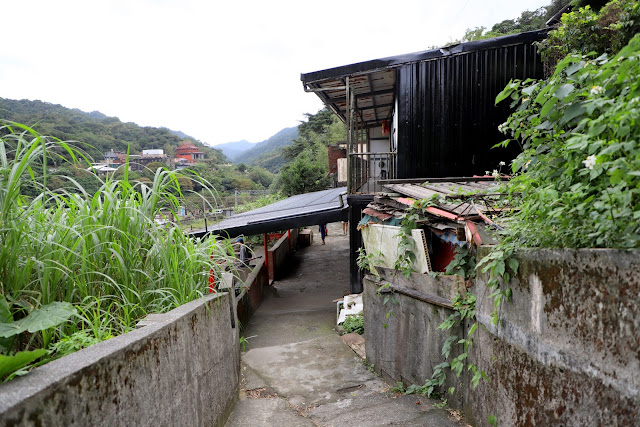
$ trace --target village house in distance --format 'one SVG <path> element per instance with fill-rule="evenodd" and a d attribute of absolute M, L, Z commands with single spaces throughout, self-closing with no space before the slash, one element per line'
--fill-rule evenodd
<path fill-rule="evenodd" d="M 129 164 L 130 170 L 136 171 L 141 170 L 149 164 L 153 162 L 158 162 L 163 163 L 172 169 L 184 169 L 204 160 L 206 154 L 193 144 L 185 140 L 181 146 L 176 149 L 175 158 L 171 158 L 165 153 L 163 149 L 150 149 L 144 150 L 139 154 L 129 154 Z M 123 152 L 112 149 L 104 154 L 103 162 L 94 164 L 91 168 L 96 171 L 105 173 L 114 171 L 126 162 L 127 154 Z"/>

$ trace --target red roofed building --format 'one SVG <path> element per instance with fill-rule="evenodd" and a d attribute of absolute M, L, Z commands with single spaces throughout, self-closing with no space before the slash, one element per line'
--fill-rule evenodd
<path fill-rule="evenodd" d="M 189 163 L 195 163 L 199 161 L 204 160 L 205 155 L 204 152 L 200 151 L 196 146 L 189 142 L 185 142 L 180 146 L 176 150 L 175 158 L 183 159 Z"/>

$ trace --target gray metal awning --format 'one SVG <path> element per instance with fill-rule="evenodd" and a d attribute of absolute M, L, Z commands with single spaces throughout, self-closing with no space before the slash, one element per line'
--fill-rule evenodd
<path fill-rule="evenodd" d="M 346 186 L 332 189 L 297 195 L 275 203 L 257 209 L 232 216 L 210 226 L 206 229 L 196 230 L 189 234 L 194 237 L 202 237 L 210 233 L 233 237 L 243 234 L 250 235 L 272 232 L 293 228 L 346 220 L 348 213 L 348 205 L 346 199 Z"/>

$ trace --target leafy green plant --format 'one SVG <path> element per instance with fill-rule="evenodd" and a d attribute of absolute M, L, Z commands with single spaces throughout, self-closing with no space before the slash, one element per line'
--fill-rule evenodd
<path fill-rule="evenodd" d="M 377 271 L 375 269 L 375 265 L 381 263 L 383 255 L 379 250 L 369 253 L 366 252 L 365 248 L 361 247 L 357 249 L 358 256 L 356 262 L 358 267 L 362 270 L 366 270 L 373 274 L 377 275 Z"/>
<path fill-rule="evenodd" d="M 17 346 L 18 338 L 25 333 L 34 334 L 61 325 L 75 315 L 76 311 L 70 303 L 62 302 L 54 302 L 32 311 L 24 317 L 14 321 L 8 303 L 4 297 L 0 295 L 0 338 L 2 338 L 2 350 L 4 354 L 0 354 L 0 380 L 12 374 L 43 356 L 48 352 L 44 349 L 36 349 L 24 351 L 11 351 Z"/>
<path fill-rule="evenodd" d="M 598 57 L 571 54 L 559 63 L 554 74 L 546 81 L 512 81 L 495 101 L 511 98 L 516 110 L 500 128 L 521 144 L 524 150 L 513 162 L 512 169 L 519 175 L 512 180 L 511 192 L 523 194 L 517 200 L 520 210 L 512 219 L 507 241 L 521 246 L 536 247 L 601 247 L 634 248 L 640 245 L 640 134 L 640 128 L 635 125 L 640 118 L 639 98 L 640 90 L 640 36 L 635 36 L 628 45 L 611 59 L 605 54 Z"/>
<path fill-rule="evenodd" d="M 181 192 L 175 173 L 158 168 L 150 183 L 130 182 L 126 169 L 120 180 L 104 179 L 96 192 L 91 193 L 70 176 L 63 187 L 51 191 L 47 186 L 50 160 L 78 162 L 81 157 L 73 148 L 64 142 L 42 136 L 27 126 L 12 123 L 0 128 L 0 285 L 7 304 L 0 304 L 0 331 L 21 339 L 0 338 L 5 357 L 31 350 L 48 348 L 51 343 L 82 330 L 90 330 L 93 337 L 99 340 L 131 330 L 140 319 L 152 312 L 164 312 L 202 296 L 207 289 L 209 270 L 219 274 L 223 261 L 231 259 L 228 241 L 215 238 L 195 240 L 184 234 L 176 225 L 158 226 L 153 219 L 162 209 L 176 213 Z M 63 307 L 78 314 L 54 328 L 56 310 Z M 26 333 L 32 333 L 37 315 L 38 324 L 44 328 L 24 338 Z"/>
<path fill-rule="evenodd" d="M 79 330 L 67 336 L 62 337 L 61 339 L 50 346 L 49 353 L 58 357 L 60 357 L 83 349 L 112 337 L 110 335 L 98 337 L 92 335 L 91 331 L 85 330 Z"/>
<path fill-rule="evenodd" d="M 476 258 L 474 252 L 467 246 L 457 246 L 454 258 L 453 259 L 446 268 L 445 273 L 449 275 L 459 275 L 462 279 L 467 280 L 474 278 L 475 276 Z"/>
<path fill-rule="evenodd" d="M 343 326 L 345 333 L 349 333 L 354 332 L 363 335 L 364 331 L 364 317 L 362 313 L 359 314 L 346 316 Z"/>
<path fill-rule="evenodd" d="M 561 19 L 562 23 L 557 29 L 550 31 L 546 39 L 539 43 L 539 49 L 548 74 L 552 73 L 556 65 L 569 53 L 576 53 L 584 55 L 594 52 L 598 54 L 615 54 L 628 44 L 632 37 L 640 31 L 640 4 L 634 0 L 615 0 L 610 2 L 598 12 L 592 10 L 589 6 L 581 7 L 563 15 Z"/>

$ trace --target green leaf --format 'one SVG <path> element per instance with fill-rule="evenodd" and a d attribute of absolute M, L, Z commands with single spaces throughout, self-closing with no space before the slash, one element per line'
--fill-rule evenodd
<path fill-rule="evenodd" d="M 488 418 L 488 422 L 490 426 L 495 427 L 497 426 L 497 419 L 495 415 L 490 415 Z"/>
<path fill-rule="evenodd" d="M 571 93 L 575 88 L 573 84 L 563 84 L 556 89 L 554 93 L 555 97 L 561 100 L 563 99 Z"/>
<path fill-rule="evenodd" d="M 575 63 L 567 67 L 565 71 L 568 77 L 574 74 L 584 68 L 584 63 L 585 62 L 582 61 Z"/>
<path fill-rule="evenodd" d="M 536 83 L 534 84 L 523 89 L 522 88 L 522 93 L 527 94 L 525 95 L 531 96 L 532 92 L 538 87 L 539 83 Z"/>
<path fill-rule="evenodd" d="M 567 123 L 577 117 L 584 114 L 587 110 L 587 105 L 583 102 L 572 102 L 567 108 L 564 112 L 563 116 L 560 120 L 560 124 Z"/>
<path fill-rule="evenodd" d="M 473 336 L 473 334 L 477 328 L 478 323 L 474 323 L 472 327 L 470 329 L 468 333 L 468 336 L 471 337 Z"/>
<path fill-rule="evenodd" d="M 67 302 L 53 302 L 33 311 L 26 317 L 17 321 L 9 323 L 0 323 L 0 337 L 7 338 L 21 333 L 27 331 L 32 333 L 47 329 L 58 325 L 64 322 L 76 314 L 76 310 L 73 305 Z"/>
<path fill-rule="evenodd" d="M 510 96 L 515 89 L 519 86 L 519 82 L 515 82 L 511 81 L 496 97 L 495 102 L 495 104 L 497 104 Z"/>
<path fill-rule="evenodd" d="M 514 274 L 517 274 L 519 266 L 519 261 L 515 258 L 509 258 L 508 263 L 508 264 L 510 268 Z"/>
<path fill-rule="evenodd" d="M 36 349 L 38 350 L 18 352 L 17 354 L 9 356 L 7 355 L 0 355 L 0 378 L 10 374 L 27 365 L 46 354 L 48 350 L 42 349 Z"/>
<path fill-rule="evenodd" d="M 558 98 L 552 97 L 547 100 L 543 106 L 541 110 L 540 115 L 542 117 L 546 117 L 558 101 Z"/>
<path fill-rule="evenodd" d="M 10 309 L 5 297 L 2 295 L 0 295 L 0 323 L 8 323 L 13 321 L 13 317 L 10 312 Z"/>

